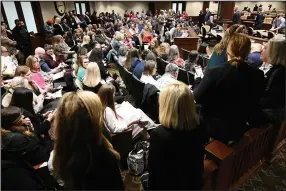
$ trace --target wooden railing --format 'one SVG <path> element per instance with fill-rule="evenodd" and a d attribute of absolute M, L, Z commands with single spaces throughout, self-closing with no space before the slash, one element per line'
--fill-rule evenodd
<path fill-rule="evenodd" d="M 273 126 L 251 129 L 245 133 L 242 139 L 232 147 L 226 145 L 215 139 L 206 146 L 206 154 L 204 178 L 205 183 L 204 186 L 204 190 L 231 190 L 236 189 L 248 179 L 256 169 L 260 167 L 265 161 L 273 161 L 277 153 L 286 142 L 286 121 L 284 120 L 280 126 Z"/>

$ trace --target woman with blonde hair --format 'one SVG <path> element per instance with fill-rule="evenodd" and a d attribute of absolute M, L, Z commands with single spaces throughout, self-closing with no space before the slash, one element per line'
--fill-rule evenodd
<path fill-rule="evenodd" d="M 91 40 L 90 36 L 86 35 L 83 37 L 83 43 L 82 41 L 81 47 L 83 47 L 87 49 L 87 52 L 90 52 L 92 49 L 93 48 L 90 44 Z"/>
<path fill-rule="evenodd" d="M 55 17 L 54 26 L 54 35 L 64 35 L 65 33 L 63 28 L 61 24 L 61 20 L 58 16 L 56 19 Z"/>
<path fill-rule="evenodd" d="M 227 63 L 227 55 L 226 50 L 230 40 L 234 34 L 239 33 L 246 33 L 246 27 L 243 25 L 233 24 L 235 25 L 233 25 L 225 31 L 224 35 L 221 41 L 215 46 L 212 54 L 209 61 L 208 60 L 208 64 L 207 68 L 209 69 L 221 66 Z"/>
<path fill-rule="evenodd" d="M 96 94 L 88 91 L 81 91 L 77 92 L 71 92 L 64 94 L 57 110 L 55 118 L 56 139 L 53 153 L 51 156 L 50 160 L 52 164 L 49 168 L 57 179 L 61 179 L 64 183 L 64 188 L 70 190 L 124 190 L 124 186 L 122 180 L 118 164 L 119 155 L 113 148 L 110 142 L 104 137 L 102 133 L 104 126 L 102 112 L 102 107 L 103 107 L 99 98 Z"/>
<path fill-rule="evenodd" d="M 93 92 L 97 94 L 102 85 L 101 80 L 100 70 L 97 63 L 93 62 L 90 62 L 87 67 L 86 69 L 86 73 L 83 80 L 83 90 L 85 90 Z"/>
<path fill-rule="evenodd" d="M 206 141 L 205 132 L 200 122 L 199 117 L 196 112 L 194 98 L 191 92 L 187 86 L 181 82 L 176 82 L 168 84 L 165 88 L 162 88 L 159 99 L 159 120 L 161 125 L 150 132 L 150 142 L 148 162 L 149 180 L 149 185 L 148 189 L 153 190 L 201 190 L 203 185 L 204 157 L 204 149 Z"/>
<path fill-rule="evenodd" d="M 280 122 L 284 119 L 285 113 L 285 78 L 286 56 L 285 52 L 286 46 L 285 39 L 280 39 L 272 38 L 264 47 L 261 54 L 261 60 L 265 63 L 259 68 L 264 72 L 265 80 L 264 82 L 265 90 L 261 100 L 261 106 L 268 117 L 272 122 Z"/>
<path fill-rule="evenodd" d="M 169 56 L 170 45 L 167 43 L 161 43 L 159 47 L 156 49 L 155 48 L 155 53 L 156 53 L 158 57 L 162 58 L 162 59 L 167 61 Z"/>
<path fill-rule="evenodd" d="M 245 61 L 251 49 L 251 43 L 250 39 L 246 34 L 233 34 L 233 35 L 229 42 L 227 49 L 228 61 L 225 65 L 215 68 L 207 70 L 202 80 L 198 86 L 194 91 L 195 102 L 203 106 L 202 115 L 208 127 L 207 128 L 208 135 L 226 144 L 238 141 L 249 127 L 247 123 L 251 126 L 257 116 L 259 109 L 259 102 L 263 92 L 263 80 L 264 82 L 263 72 L 249 66 L 246 61 Z"/>
<path fill-rule="evenodd" d="M 53 47 L 54 51 L 57 56 L 62 57 L 61 59 L 65 61 L 67 59 L 72 57 L 72 55 L 76 52 L 72 51 L 71 50 L 71 49 L 66 43 L 64 38 L 60 35 L 56 35 L 55 37 L 54 35 L 53 42 Z"/>

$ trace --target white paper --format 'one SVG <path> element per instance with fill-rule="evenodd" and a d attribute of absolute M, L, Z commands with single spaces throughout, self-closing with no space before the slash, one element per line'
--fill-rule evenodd
<path fill-rule="evenodd" d="M 117 115 L 118 115 L 124 119 L 127 123 L 128 124 L 132 122 L 140 119 L 141 117 L 140 111 L 139 111 L 135 108 L 128 102 L 125 101 L 121 104 L 116 106 L 116 111 Z"/>
<path fill-rule="evenodd" d="M 64 77 L 64 72 L 66 71 L 62 71 L 53 75 L 53 81 L 54 81 L 63 77 Z"/>
<path fill-rule="evenodd" d="M 58 90 L 57 92 L 53 93 L 53 96 L 56 98 L 61 98 L 62 96 L 62 89 Z"/>

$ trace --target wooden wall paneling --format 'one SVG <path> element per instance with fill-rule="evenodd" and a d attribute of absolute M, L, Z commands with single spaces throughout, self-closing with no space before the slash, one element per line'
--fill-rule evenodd
<path fill-rule="evenodd" d="M 203 4 L 203 12 L 206 13 L 206 10 L 204 9 L 209 8 L 210 2 L 208 1 L 204 1 Z"/>
<path fill-rule="evenodd" d="M 233 11 L 235 6 L 235 2 L 233 1 L 220 1 L 219 4 L 219 13 L 218 13 L 220 20 L 232 20 L 232 18 L 234 11 Z"/>

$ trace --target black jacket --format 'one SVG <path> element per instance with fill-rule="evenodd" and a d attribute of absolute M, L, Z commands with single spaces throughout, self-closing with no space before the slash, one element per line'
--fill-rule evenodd
<path fill-rule="evenodd" d="M 6 159 L 13 160 L 18 158 L 22 158 L 26 161 L 31 165 L 34 166 L 44 162 L 48 161 L 51 152 L 53 148 L 49 145 L 42 142 L 38 139 L 36 135 L 34 136 L 26 136 L 21 134 L 17 132 L 12 132 L 5 135 L 7 136 L 2 137 L 3 153 L 3 154 Z"/>
<path fill-rule="evenodd" d="M 27 164 L 23 161 L 17 161 L 3 160 L 2 158 L 1 163 L 1 184 L 2 182 L 1 188 L 4 190 L 45 190 L 47 189 L 43 181 L 37 174 L 35 170 L 31 166 Z"/>
<path fill-rule="evenodd" d="M 150 142 L 148 162 L 149 180 L 149 184 L 148 189 L 153 190 L 200 190 L 203 185 L 203 179 L 202 177 L 204 169 L 204 156 L 206 139 L 205 138 L 205 131 L 203 127 L 199 127 L 188 132 L 165 128 L 166 127 L 160 126 L 151 131 L 150 136 Z"/>
<path fill-rule="evenodd" d="M 159 91 L 155 86 L 148 83 L 144 86 L 142 101 L 141 104 L 141 108 L 152 120 L 157 121 L 158 121 L 159 111 L 159 104 L 158 100 L 159 95 L 158 93 Z"/>
<path fill-rule="evenodd" d="M 223 142 L 227 142 L 231 140 L 237 140 L 241 138 L 246 130 L 246 122 L 253 118 L 259 110 L 259 102 L 264 89 L 263 78 L 263 72 L 251 67 L 245 63 L 241 63 L 237 68 L 227 62 L 224 66 L 207 70 L 200 84 L 194 91 L 194 96 L 197 104 L 201 104 L 203 108 L 202 112 L 203 118 L 207 126 L 207 131 L 210 136 Z"/>
<path fill-rule="evenodd" d="M 273 65 L 273 66 L 265 75 L 265 90 L 261 100 L 261 105 L 263 109 L 274 109 L 282 107 L 286 108 L 285 107 L 285 72 L 286 74 L 285 69 L 283 66 L 279 65 Z M 272 79 L 271 83 L 269 83 L 270 78 L 273 74 L 274 75 Z M 267 90 L 267 86 L 269 86 L 268 88 Z"/>
<path fill-rule="evenodd" d="M 65 33 L 63 27 L 58 24 L 54 24 L 54 35 L 64 35 Z"/>

